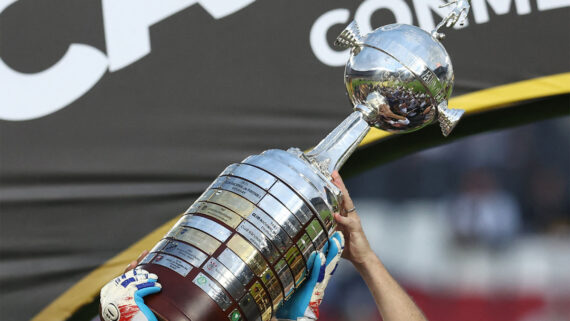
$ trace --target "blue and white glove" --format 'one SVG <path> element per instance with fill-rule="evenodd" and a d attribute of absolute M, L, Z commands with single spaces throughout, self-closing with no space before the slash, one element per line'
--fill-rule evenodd
<path fill-rule="evenodd" d="M 327 285 L 337 266 L 344 248 L 344 237 L 342 233 L 337 231 L 330 238 L 323 248 L 322 252 L 313 252 L 309 258 L 307 265 L 310 272 L 309 278 L 300 288 L 296 290 L 292 297 L 277 311 L 276 316 L 279 320 L 286 320 L 309 321 L 317 320 L 319 316 L 319 308 Z M 323 253 L 326 253 L 326 259 Z"/>
<path fill-rule="evenodd" d="M 106 284 L 102 289 L 100 294 L 101 312 L 101 316 L 104 321 L 158 321 L 153 312 L 144 304 L 143 297 L 147 295 L 159 292 L 162 286 L 157 281 L 158 277 L 154 274 L 149 273 L 145 270 L 140 268 L 129 271 Z"/>

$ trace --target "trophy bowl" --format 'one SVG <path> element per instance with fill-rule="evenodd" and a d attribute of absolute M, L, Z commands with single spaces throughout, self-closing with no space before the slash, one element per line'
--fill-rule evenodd
<path fill-rule="evenodd" d="M 349 99 L 354 106 L 363 105 L 375 106 L 377 116 L 369 122 L 371 126 L 391 132 L 403 133 L 417 130 L 431 123 L 448 110 L 444 110 L 453 88 L 454 74 L 450 58 L 444 47 L 436 37 L 416 26 L 401 24 L 392 24 L 381 27 L 362 37 L 355 23 L 351 23 L 337 39 L 336 44 L 342 47 L 351 48 L 351 53 L 345 69 L 345 83 Z M 444 129 L 444 136 L 449 133 Z"/>

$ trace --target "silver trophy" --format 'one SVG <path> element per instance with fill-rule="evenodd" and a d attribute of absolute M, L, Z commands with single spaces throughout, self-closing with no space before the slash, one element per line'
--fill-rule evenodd
<path fill-rule="evenodd" d="M 447 102 L 453 88 L 454 76 L 449 56 L 439 40 L 443 37 L 436 30 L 431 34 L 411 25 L 393 24 L 381 27 L 364 36 L 359 33 L 357 25 L 353 22 L 338 37 L 336 44 L 344 48 L 351 48 L 351 54 L 345 70 L 345 83 L 354 111 L 310 152 L 304 152 L 296 148 L 286 150 L 269 150 L 227 167 L 141 263 L 147 270 L 158 275 L 163 288 L 160 293 L 148 297 L 147 303 L 160 318 L 168 320 L 231 320 L 268 321 L 280 306 L 305 279 L 310 252 L 321 249 L 336 226 L 332 213 L 339 211 L 341 192 L 331 181 L 331 173 L 341 167 L 373 126 L 383 130 L 401 133 L 419 129 L 438 119 L 444 135 L 448 135 L 464 112 L 447 108 Z M 462 16 L 461 11 L 453 17 L 452 25 Z"/>

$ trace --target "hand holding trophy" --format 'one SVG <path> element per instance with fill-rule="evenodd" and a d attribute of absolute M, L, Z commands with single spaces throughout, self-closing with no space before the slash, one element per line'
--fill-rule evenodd
<path fill-rule="evenodd" d="M 335 43 L 342 48 L 350 48 L 350 57 L 346 65 L 344 83 L 355 110 L 310 152 L 303 152 L 295 147 L 288 150 L 269 150 L 227 167 L 140 263 L 139 267 L 158 276 L 163 291 L 144 298 L 145 302 L 159 319 L 175 321 L 237 320 L 268 321 L 303 283 L 308 276 L 307 265 L 313 252 L 321 250 L 334 232 L 336 224 L 332 214 L 339 211 L 341 191 L 331 180 L 331 174 L 342 166 L 372 127 L 398 133 L 404 133 L 420 129 L 438 119 L 444 136 L 448 136 L 463 114 L 462 110 L 448 108 L 447 103 L 453 89 L 454 75 L 450 58 L 438 37 L 437 29 L 431 34 L 415 26 L 400 24 L 385 25 L 366 35 L 361 35 L 354 21 L 340 34 Z M 458 8 L 437 27 L 447 24 L 452 25 L 468 11 L 468 1 L 457 0 Z"/>

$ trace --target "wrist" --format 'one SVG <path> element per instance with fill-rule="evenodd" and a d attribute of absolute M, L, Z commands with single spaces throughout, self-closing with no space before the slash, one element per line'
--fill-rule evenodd
<path fill-rule="evenodd" d="M 371 250 L 370 250 L 358 260 L 353 261 L 353 264 L 357 270 L 360 274 L 366 273 L 372 269 L 375 269 L 381 262 L 377 255 Z"/>

